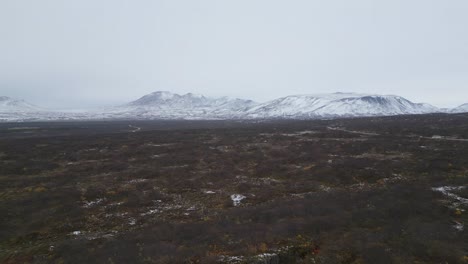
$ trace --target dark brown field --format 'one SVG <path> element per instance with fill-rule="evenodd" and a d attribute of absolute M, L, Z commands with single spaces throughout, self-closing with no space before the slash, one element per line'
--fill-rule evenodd
<path fill-rule="evenodd" d="M 323 121 L 224 122 L 220 121 L 142 121 L 0 124 L 0 263 L 313 263 L 468 263 L 468 188 L 468 115 L 424 115 Z M 242 198 L 236 206 L 230 196 L 237 194 Z"/>

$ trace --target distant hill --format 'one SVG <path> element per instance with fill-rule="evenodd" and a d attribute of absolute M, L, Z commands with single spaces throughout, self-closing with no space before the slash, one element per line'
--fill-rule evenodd
<path fill-rule="evenodd" d="M 428 104 L 422 104 L 414 103 L 400 96 L 386 95 L 373 95 L 349 93 L 335 93 L 331 94 L 309 95 L 301 95 L 289 96 L 271 101 L 257 106 L 248 110 L 247 116 L 251 118 L 286 118 L 341 117 L 378 116 L 398 115 L 409 114 L 419 114 L 439 112 L 439 109 Z"/>
<path fill-rule="evenodd" d="M 139 119 L 185 119 L 189 120 L 206 119 L 219 119 L 223 120 L 234 119 L 310 119 L 379 116 L 388 116 L 414 114 L 439 113 L 451 113 L 468 112 L 468 104 L 452 109 L 440 109 L 432 105 L 421 103 L 415 103 L 400 96 L 392 95 L 359 94 L 355 93 L 338 93 L 307 95 L 293 95 L 262 103 L 258 103 L 250 100 L 226 97 L 219 97 L 215 98 L 190 93 L 182 95 L 165 91 L 157 91 L 125 104 L 93 111 L 73 112 L 49 111 L 20 100 L 0 96 L 0 121 L 27 121 L 56 120 Z"/>
<path fill-rule="evenodd" d="M 464 113 L 468 112 L 468 103 L 461 105 L 451 110 L 450 112 L 455 113 Z"/>
<path fill-rule="evenodd" d="M 126 116 L 133 116 L 153 118 L 174 119 L 201 119 L 206 118 L 210 119 L 215 118 L 227 119 L 240 118 L 249 109 L 257 104 L 254 101 L 228 97 L 212 98 L 190 93 L 183 95 L 163 91 L 159 91 L 144 96 L 137 100 L 124 105 L 113 108 L 110 112 Z"/>
<path fill-rule="evenodd" d="M 0 112 L 33 112 L 42 111 L 42 109 L 36 106 L 26 102 L 23 100 L 14 99 L 6 96 L 0 96 Z"/>

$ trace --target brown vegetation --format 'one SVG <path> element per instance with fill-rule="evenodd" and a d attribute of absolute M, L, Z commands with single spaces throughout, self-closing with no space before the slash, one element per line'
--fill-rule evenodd
<path fill-rule="evenodd" d="M 443 186 L 467 187 L 468 171 L 468 142 L 431 138 L 435 135 L 468 139 L 468 115 L 428 115 L 324 121 L 282 121 L 255 123 L 212 121 L 175 121 L 7 124 L 0 124 L 0 262 L 9 263 L 335 263 L 468 263 L 468 233 L 463 226 L 468 222 L 467 205 L 462 200 L 468 198 L 468 188 L 454 189 L 452 197 L 432 188 Z M 8 128 L 22 126 L 37 127 L 32 133 Z M 245 196 L 236 207 L 232 200 L 233 193 Z M 138 133 L 129 131 L 129 124 L 142 128 Z"/>

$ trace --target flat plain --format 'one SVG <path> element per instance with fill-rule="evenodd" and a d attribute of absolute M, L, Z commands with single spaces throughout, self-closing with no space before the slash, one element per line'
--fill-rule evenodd
<path fill-rule="evenodd" d="M 464 225 L 468 222 L 468 134 L 468 115 L 435 114 L 391 117 L 301 121 L 126 121 L 19 123 L 0 123 L 0 262 L 5 263 L 334 263 L 468 263 L 468 233 Z"/>

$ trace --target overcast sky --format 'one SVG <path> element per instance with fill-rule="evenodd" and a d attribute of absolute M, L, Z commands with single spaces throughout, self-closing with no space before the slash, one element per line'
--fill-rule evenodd
<path fill-rule="evenodd" d="M 440 107 L 449 107 L 468 102 L 468 0 L 458 0 L 227 0 L 83 0 L 75 1 L 53 0 L 0 0 L 0 94 L 23 99 L 42 106 L 65 108 L 88 107 L 126 102 L 156 90 L 164 90 L 180 93 L 192 92 L 211 96 L 225 95 L 264 101 L 287 95 L 335 92 L 357 92 L 400 95 L 416 102 L 428 102 Z"/>

